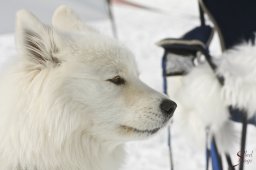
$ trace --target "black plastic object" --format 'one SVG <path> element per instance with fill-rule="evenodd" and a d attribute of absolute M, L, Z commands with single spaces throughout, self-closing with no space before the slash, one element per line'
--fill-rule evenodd
<path fill-rule="evenodd" d="M 222 43 L 222 49 L 224 50 L 232 47 L 235 45 L 244 41 L 250 41 L 254 42 L 255 37 L 256 25 L 256 1 L 254 0 L 199 0 L 200 3 L 203 9 L 207 14 L 214 24 L 214 25 L 220 36 Z"/>
<path fill-rule="evenodd" d="M 212 38 L 213 34 L 213 29 L 209 26 L 199 26 L 188 32 L 178 39 L 176 38 L 167 38 L 160 41 L 156 44 L 164 48 L 166 57 L 166 76 L 184 75 L 185 74 L 189 72 L 194 66 L 194 58 L 195 58 L 198 51 L 208 51 L 208 46 Z"/>

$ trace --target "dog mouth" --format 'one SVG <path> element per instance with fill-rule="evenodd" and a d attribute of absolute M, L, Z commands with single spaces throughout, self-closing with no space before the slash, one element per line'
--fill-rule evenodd
<path fill-rule="evenodd" d="M 144 134 L 148 134 L 152 135 L 150 134 L 155 134 L 157 132 L 162 128 L 160 127 L 152 129 L 148 129 L 142 130 L 128 126 L 124 125 L 122 125 L 120 126 L 122 130 L 124 130 L 129 133 L 139 133 Z"/>

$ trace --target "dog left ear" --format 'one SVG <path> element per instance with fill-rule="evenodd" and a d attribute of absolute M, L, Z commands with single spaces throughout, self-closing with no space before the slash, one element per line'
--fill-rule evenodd
<path fill-rule="evenodd" d="M 52 25 L 56 28 L 62 31 L 71 32 L 75 32 L 84 33 L 88 32 L 93 33 L 98 33 L 98 31 L 91 27 L 83 23 L 76 13 L 70 8 L 69 7 L 65 5 L 60 5 L 55 11 L 52 18 Z"/>
<path fill-rule="evenodd" d="M 17 12 L 16 25 L 16 41 L 18 49 L 22 56 L 27 58 L 29 61 L 34 63 L 35 64 L 46 65 L 50 63 L 53 64 L 58 64 L 60 63 L 59 58 L 55 57 L 58 50 L 54 40 L 55 36 L 56 36 L 53 29 L 41 23 L 37 18 L 27 11 L 25 10 L 21 10 Z"/>

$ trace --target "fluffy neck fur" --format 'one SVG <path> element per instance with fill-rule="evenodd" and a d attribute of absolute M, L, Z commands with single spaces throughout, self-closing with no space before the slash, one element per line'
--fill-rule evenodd
<path fill-rule="evenodd" d="M 1 161 L 0 168 L 3 170 L 68 170 L 117 170 L 120 166 L 121 160 L 119 159 L 123 157 L 123 149 L 122 145 L 115 146 L 108 143 L 101 142 L 91 137 L 84 134 L 83 136 L 78 135 L 70 140 L 66 140 L 60 148 L 56 148 L 53 143 L 46 142 L 40 146 L 32 146 L 36 144 L 34 142 L 29 143 L 29 137 L 26 144 L 20 144 L 22 145 L 26 145 L 27 149 L 20 145 L 20 150 L 16 150 L 16 148 L 7 148 L 11 146 L 6 146 L 5 151 L 7 152 L 2 152 L 1 157 Z"/>
<path fill-rule="evenodd" d="M 56 85 L 49 79 L 44 79 L 48 74 L 48 70 L 33 73 L 31 72 L 23 72 L 19 69 L 9 72 L 1 84 L 0 91 L 2 95 L 0 97 L 0 103 L 11 103 L 16 105 L 6 105 L 0 108 L 0 136 L 1 140 L 0 145 L 0 169 L 3 170 L 115 170 L 119 167 L 123 157 L 123 146 L 114 142 L 101 140 L 92 136 L 85 129 L 85 125 L 78 124 L 77 121 L 80 117 L 74 117 L 74 112 L 78 112 L 81 107 L 70 108 L 65 105 L 69 102 L 69 99 L 62 96 L 62 98 L 53 98 L 50 96 L 41 96 L 41 94 L 53 94 L 53 91 L 46 92 L 44 87 L 51 86 L 54 91 Z M 45 80 L 42 82 L 37 80 Z M 35 121 L 39 119 L 41 121 Z"/>

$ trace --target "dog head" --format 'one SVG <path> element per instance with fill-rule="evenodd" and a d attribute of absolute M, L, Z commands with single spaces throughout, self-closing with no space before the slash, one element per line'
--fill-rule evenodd
<path fill-rule="evenodd" d="M 69 131 L 79 131 L 84 134 L 88 134 L 105 140 L 126 141 L 124 140 L 139 139 L 154 134 L 167 123 L 172 116 L 177 105 L 165 96 L 152 89 L 139 80 L 137 68 L 132 53 L 124 47 L 114 40 L 103 36 L 93 29 L 83 24 L 75 14 L 68 7 L 62 6 L 55 11 L 52 22 L 53 27 L 47 26 L 42 23 L 27 11 L 19 11 L 17 17 L 17 45 L 20 53 L 24 59 L 24 66 L 31 77 L 31 82 L 38 79 L 36 86 L 46 93 L 37 94 L 39 98 L 44 98 L 41 101 L 53 118 L 48 123 L 53 123 L 58 126 L 67 126 L 60 129 L 69 129 Z"/>

